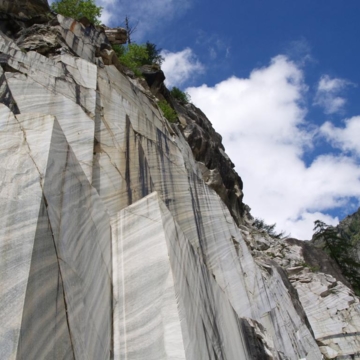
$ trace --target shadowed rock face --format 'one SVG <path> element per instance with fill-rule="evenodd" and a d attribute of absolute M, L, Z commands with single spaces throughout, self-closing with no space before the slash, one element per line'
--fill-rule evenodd
<path fill-rule="evenodd" d="M 359 264 L 360 264 L 360 207 L 358 211 L 353 214 L 348 216 L 340 222 L 337 228 L 341 236 L 346 239 L 349 243 L 351 247 L 349 254 L 351 256 L 352 260 Z M 360 267 L 353 269 L 357 274 L 360 279 Z M 360 288 L 357 288 L 358 292 L 360 293 Z"/>
<path fill-rule="evenodd" d="M 40 14 L 45 14 L 50 11 L 50 9 L 47 0 L 0 0 L 0 12 L 16 15 L 22 18 L 32 17 L 42 15 Z"/>
<path fill-rule="evenodd" d="M 203 173 L 204 181 L 217 192 L 229 209 L 238 226 L 241 222 L 244 214 L 243 193 L 243 184 L 241 178 L 234 169 L 234 165 L 225 152 L 225 149 L 222 143 L 222 137 L 214 129 L 211 123 L 202 111 L 192 104 L 183 105 L 177 102 L 175 108 L 179 115 L 181 124 L 180 129 L 191 147 L 194 157 L 197 161 L 205 166 Z"/>
<path fill-rule="evenodd" d="M 152 94 L 161 99 L 165 99 L 177 112 L 179 119 L 179 129 L 188 143 L 195 159 L 199 163 L 204 181 L 217 193 L 227 206 L 236 223 L 239 224 L 243 223 L 243 219 L 245 207 L 243 203 L 243 184 L 241 178 L 234 169 L 234 165 L 225 152 L 221 135 L 216 132 L 211 123 L 204 113 L 198 108 L 192 104 L 183 104 L 172 97 L 170 93 L 164 84 L 165 77 L 162 71 L 151 66 L 145 66 L 141 69 Z"/>
<path fill-rule="evenodd" d="M 332 275 L 336 279 L 344 284 L 349 287 L 351 287 L 351 285 L 343 275 L 342 276 L 341 270 L 335 262 L 321 249 L 314 246 L 311 242 L 307 241 L 301 241 L 296 239 L 290 238 L 285 241 L 292 245 L 300 246 L 302 249 L 302 253 L 305 263 L 311 267 L 316 269 L 317 271 Z"/>

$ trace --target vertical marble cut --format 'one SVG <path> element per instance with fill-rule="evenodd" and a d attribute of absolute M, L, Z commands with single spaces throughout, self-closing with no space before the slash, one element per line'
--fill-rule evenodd
<path fill-rule="evenodd" d="M 65 54 L 55 61 L 35 52 L 24 53 L 16 48 L 13 41 L 0 37 L 0 52 L 8 53 L 7 64 L 18 72 L 5 72 L 3 76 L 9 93 L 11 93 L 11 100 L 20 113 L 36 113 L 41 109 L 41 113 L 51 114 L 57 117 L 67 139 L 90 182 L 92 178 L 93 146 L 94 140 L 94 121 L 96 102 L 96 89 L 97 67 L 85 60 L 72 58 L 73 62 Z"/>
<path fill-rule="evenodd" d="M 174 221 L 169 211 L 155 192 L 121 211 L 112 219 L 114 286 L 114 335 L 115 342 L 114 351 L 115 359 L 233 359 L 249 358 L 241 328 L 240 321 L 226 298 L 190 244 Z"/>
<path fill-rule="evenodd" d="M 109 359 L 111 354 L 112 319 L 111 264 L 111 240 L 109 219 L 96 191 L 92 188 L 65 137 L 60 126 L 53 116 L 36 114 L 13 115 L 7 107 L 0 105 L 0 133 L 1 141 L 0 154 L 4 156 L 0 166 L 1 181 L 0 260 L 0 359 Z"/>
<path fill-rule="evenodd" d="M 34 243 L 37 231 L 38 219 L 42 201 L 41 173 L 46 165 L 49 152 L 52 128 L 54 119 L 50 117 L 42 117 L 35 114 L 31 119 L 33 131 L 28 133 L 6 106 L 0 104 L 0 155 L 2 159 L 0 166 L 1 185 L 0 190 L 0 209 L 1 213 L 0 222 L 0 316 L 0 359 L 17 359 L 17 352 L 20 336 L 21 327 L 30 268 Z M 28 144 L 37 142 L 37 149 L 31 149 Z M 39 141 L 39 131 L 45 136 L 44 141 Z M 38 161 L 39 165 L 35 162 L 34 158 Z"/>
<path fill-rule="evenodd" d="M 99 70 L 98 82 L 100 94 L 96 124 L 96 139 L 93 183 L 112 216 L 147 194 L 143 190 L 144 184 L 148 191 L 156 190 L 186 237 L 214 277 L 219 286 L 226 295 L 239 317 L 251 318 L 262 324 L 271 338 L 277 351 L 291 358 L 308 356 L 308 359 L 317 359 L 320 353 L 310 332 L 293 307 L 291 298 L 280 277 L 275 270 L 271 277 L 256 265 L 239 230 L 226 207 L 217 194 L 204 183 L 188 146 L 180 133 L 173 137 L 161 116 L 153 107 L 148 97 L 131 83 L 112 66 Z"/>
<path fill-rule="evenodd" d="M 47 210 L 52 233 L 56 248 L 63 286 L 67 309 L 67 319 L 75 359 L 109 359 L 111 350 L 112 308 L 111 285 L 111 240 L 109 219 L 96 191 L 90 184 L 66 139 L 59 125 L 55 123 L 51 146 L 51 155 L 48 162 L 47 173 L 44 186 L 44 194 L 47 204 Z"/>
<path fill-rule="evenodd" d="M 67 304 L 64 289 L 64 285 L 58 261 L 57 252 L 53 238 L 44 199 L 42 199 L 38 216 L 38 221 L 36 225 L 36 230 L 34 238 L 23 308 L 21 323 L 19 327 L 20 333 L 17 348 L 17 354 L 16 359 L 39 359 L 43 358 L 62 359 L 75 359 L 72 341 L 72 335 L 69 328 L 67 313 Z"/>
<path fill-rule="evenodd" d="M 94 148 L 93 185 L 97 190 L 106 205 L 110 215 L 114 215 L 122 209 L 152 192 L 153 186 L 147 158 L 146 158 L 142 144 L 140 134 L 135 131 L 133 127 L 126 109 L 130 107 L 129 101 L 116 89 L 117 85 L 116 80 L 120 83 L 124 82 L 129 85 L 127 79 L 123 76 L 114 68 L 116 72 L 112 74 L 115 81 L 113 90 L 108 93 L 108 84 L 110 80 L 106 71 L 101 69 L 99 72 L 99 83 L 100 95 L 98 99 L 98 111 L 95 120 L 95 134 L 96 144 Z"/>
<path fill-rule="evenodd" d="M 104 43 L 109 45 L 109 42 L 106 36 L 105 32 L 101 32 L 97 30 L 94 25 L 85 26 L 79 22 L 78 22 L 73 19 L 65 17 L 61 15 L 57 15 L 57 18 L 60 24 L 60 30 L 64 39 L 67 44 L 77 55 L 83 59 L 92 63 L 95 61 L 96 48 L 102 46 L 100 45 Z"/>

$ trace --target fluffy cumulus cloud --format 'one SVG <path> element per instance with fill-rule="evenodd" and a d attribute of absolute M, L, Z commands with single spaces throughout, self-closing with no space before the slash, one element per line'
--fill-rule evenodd
<path fill-rule="evenodd" d="M 164 61 L 162 65 L 162 69 L 166 76 L 165 84 L 170 88 L 174 86 L 180 86 L 191 78 L 204 71 L 204 67 L 196 57 L 193 52 L 189 47 L 183 50 L 175 53 L 167 51 L 162 51 L 161 55 L 164 57 Z"/>
<path fill-rule="evenodd" d="M 350 82 L 344 79 L 336 78 L 332 78 L 327 75 L 323 75 L 320 79 L 318 84 L 317 91 L 315 98 L 314 105 L 317 105 L 323 107 L 325 114 L 331 114 L 336 113 L 342 110 L 347 100 L 339 95 L 345 88 L 351 84 Z"/>
<path fill-rule="evenodd" d="M 360 169 L 355 158 L 345 155 L 324 154 L 315 158 L 309 166 L 303 160 L 305 153 L 315 146 L 313 142 L 314 135 L 325 134 L 326 125 L 320 130 L 306 121 L 306 111 L 303 100 L 308 89 L 303 79 L 303 74 L 299 66 L 284 56 L 278 56 L 266 67 L 254 70 L 248 78 L 232 77 L 212 87 L 204 85 L 187 89 L 194 103 L 206 113 L 216 130 L 222 135 L 226 151 L 236 165 L 236 169 L 244 182 L 245 202 L 251 206 L 253 215 L 264 219 L 269 223 L 277 223 L 278 230 L 283 230 L 300 239 L 311 239 L 313 223 L 318 218 L 330 224 L 336 224 L 339 220 L 327 214 L 331 209 L 345 205 L 350 197 L 360 198 Z M 345 129 L 331 128 L 333 140 L 339 134 L 337 141 L 341 144 L 345 142 Z"/>

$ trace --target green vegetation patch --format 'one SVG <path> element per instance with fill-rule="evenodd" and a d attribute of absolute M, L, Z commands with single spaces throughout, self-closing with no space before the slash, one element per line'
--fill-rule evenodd
<path fill-rule="evenodd" d="M 165 117 L 169 122 L 174 123 L 177 121 L 177 115 L 174 109 L 164 100 L 158 102 L 158 105 Z"/>
<path fill-rule="evenodd" d="M 136 76 L 140 77 L 141 75 L 139 68 L 144 65 L 155 65 L 160 66 L 164 59 L 160 54 L 161 49 L 157 49 L 156 45 L 149 42 L 145 44 L 140 44 L 132 43 L 125 45 L 113 45 L 113 49 L 115 52 L 121 64 L 122 64 L 132 70 Z"/>
<path fill-rule="evenodd" d="M 132 70 L 136 76 L 141 76 L 141 73 L 139 69 L 141 66 L 147 63 L 149 56 L 145 45 L 141 45 L 133 43 L 123 46 L 117 46 L 114 50 L 118 56 L 120 63 Z"/>
<path fill-rule="evenodd" d="M 360 263 L 356 261 L 353 255 L 354 247 L 350 238 L 340 236 L 336 228 L 326 224 L 320 220 L 316 220 L 314 230 L 315 232 L 313 238 L 314 240 L 323 241 L 323 248 L 328 254 L 338 265 L 344 275 L 352 285 L 357 295 L 360 296 Z"/>
<path fill-rule="evenodd" d="M 77 20 L 83 17 L 85 17 L 92 23 L 96 25 L 100 25 L 100 21 L 99 19 L 101 15 L 103 8 L 96 5 L 94 0 L 59 0 L 52 3 L 50 8 L 55 12 L 64 16 L 73 18 Z"/>
<path fill-rule="evenodd" d="M 178 88 L 174 86 L 170 92 L 173 97 L 177 100 L 181 102 L 186 104 L 190 102 L 191 100 L 190 96 L 188 93 L 184 92 Z"/>

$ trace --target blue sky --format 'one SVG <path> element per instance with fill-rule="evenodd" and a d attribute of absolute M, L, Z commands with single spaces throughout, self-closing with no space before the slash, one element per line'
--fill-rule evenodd
<path fill-rule="evenodd" d="M 314 219 L 320 219 L 332 225 L 358 209 L 360 198 L 360 52 L 359 47 L 360 21 L 360 2 L 356 0 L 343 1 L 327 0 L 271 0 L 232 1 L 198 0 L 165 0 L 143 1 L 96 0 L 97 4 L 104 7 L 102 20 L 109 26 L 121 26 L 126 14 L 134 24 L 138 23 L 133 39 L 140 43 L 149 40 L 162 48 L 165 59 L 163 66 L 168 87 L 177 86 L 188 92 L 194 104 L 202 109 L 222 136 L 225 147 L 244 183 L 244 200 L 252 209 L 252 216 L 264 218 L 267 223 L 277 223 L 279 229 L 301 239 L 311 238 Z"/>

